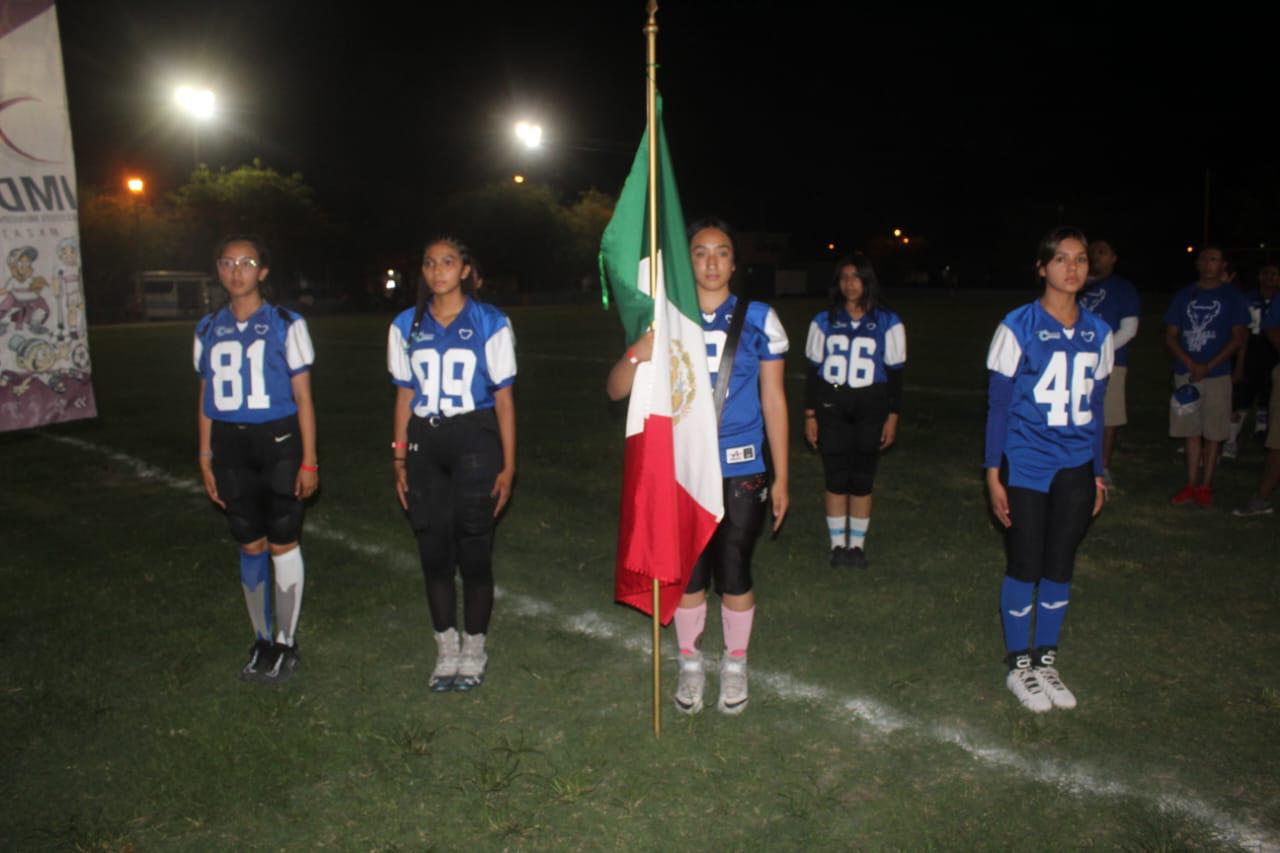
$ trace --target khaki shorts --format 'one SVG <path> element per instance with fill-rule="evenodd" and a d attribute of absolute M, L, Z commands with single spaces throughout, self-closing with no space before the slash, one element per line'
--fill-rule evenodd
<path fill-rule="evenodd" d="M 1127 412 L 1125 390 L 1125 385 L 1127 373 L 1127 366 L 1114 366 L 1107 385 L 1104 402 L 1104 427 L 1119 427 L 1127 424 Z"/>
<path fill-rule="evenodd" d="M 1221 442 L 1229 438 L 1232 409 L 1231 402 L 1232 385 L 1231 376 L 1208 377 L 1194 384 L 1200 395 L 1200 406 L 1190 414 L 1180 415 L 1170 410 L 1170 435 L 1175 438 L 1202 437 L 1210 441 Z M 1189 381 L 1188 375 L 1175 376 L 1175 386 L 1180 387 Z"/>
<path fill-rule="evenodd" d="M 1273 369 L 1271 376 L 1272 386 L 1268 410 L 1269 414 L 1280 414 L 1280 364 Z M 1280 417 L 1269 417 L 1269 424 L 1265 446 L 1270 450 L 1280 450 Z"/>

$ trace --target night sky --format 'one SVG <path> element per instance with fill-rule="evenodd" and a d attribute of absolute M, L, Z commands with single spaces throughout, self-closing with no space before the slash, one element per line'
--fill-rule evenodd
<path fill-rule="evenodd" d="M 1144 287 L 1169 290 L 1193 277 L 1184 247 L 1202 241 L 1206 168 L 1210 174 L 1212 238 L 1228 245 L 1246 269 L 1260 259 L 1259 243 L 1280 242 L 1280 179 L 1274 122 L 1280 30 L 1275 14 L 1216 3 L 1189 17 L 1163 11 L 1119 16 L 1104 6 L 958 4 L 944 8 L 853 3 L 841 11 L 799 2 L 670 2 L 659 12 L 659 79 L 686 216 L 718 213 L 743 229 L 789 233 L 796 263 L 821 258 L 828 240 L 850 249 L 901 226 L 962 270 L 965 285 L 1001 284 L 1027 266 L 1040 233 L 1065 221 L 1116 243 L 1123 268 Z M 568 197 L 590 186 L 617 192 L 644 126 L 644 2 L 418 4 L 413 14 L 372 3 L 224 2 L 220 3 L 78 0 L 58 4 L 80 182 L 115 186 L 129 169 L 143 172 L 161 192 L 179 185 L 192 166 L 191 133 L 171 107 L 172 86 L 186 79 L 217 90 L 221 117 L 199 137 L 203 161 L 231 168 L 256 156 L 279 171 L 301 170 L 334 220 L 344 224 L 370 260 L 416 246 L 432 205 L 450 192 L 523 172 Z M 510 126 L 528 114 L 546 126 L 546 150 L 530 158 L 515 147 Z"/>

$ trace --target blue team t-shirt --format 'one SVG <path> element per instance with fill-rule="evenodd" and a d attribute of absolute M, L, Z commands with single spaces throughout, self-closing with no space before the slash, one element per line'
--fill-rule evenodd
<path fill-rule="evenodd" d="M 196 371 L 205 382 L 202 410 L 209 419 L 241 424 L 265 423 L 296 414 L 297 409 L 292 390 L 292 377 L 310 369 L 314 361 L 314 352 L 305 321 L 297 313 L 265 303 L 244 322 L 237 321 L 229 306 L 203 318 L 196 326 L 193 358 Z"/>
<path fill-rule="evenodd" d="M 764 426 L 759 391 L 760 362 L 782 359 L 789 347 L 786 334 L 775 312 L 765 303 L 750 302 L 740 335 L 719 425 L 720 460 L 723 478 L 759 473 L 765 470 L 763 456 Z M 732 295 L 712 314 L 702 313 L 704 339 L 706 343 L 711 386 L 715 387 L 727 334 L 738 299 Z"/>
<path fill-rule="evenodd" d="M 1165 315 L 1166 326 L 1179 328 L 1179 340 L 1182 347 L 1195 362 L 1203 364 L 1217 356 L 1231 341 L 1234 326 L 1249 326 L 1249 310 L 1244 296 L 1234 286 L 1224 284 L 1209 290 L 1193 283 L 1177 293 L 1171 303 Z M 1226 359 L 1213 368 L 1208 375 L 1213 377 L 1229 375 L 1233 367 L 1230 359 Z M 1190 371 L 1181 361 L 1174 359 L 1174 374 L 1187 375 Z"/>
<path fill-rule="evenodd" d="M 993 436 L 989 428 L 985 463 L 988 468 L 999 468 L 1002 456 L 1008 459 L 1009 485 L 1046 491 L 1059 470 L 1080 466 L 1094 459 L 1097 439 L 1103 427 L 1102 394 L 1114 363 L 1113 336 L 1106 322 L 1082 307 L 1076 324 L 1068 330 L 1036 301 L 1010 312 L 997 329 L 988 351 L 987 366 L 995 377 L 1013 383 L 1004 433 Z"/>
<path fill-rule="evenodd" d="M 1079 304 L 1104 320 L 1115 334 L 1119 332 L 1121 320 L 1129 317 L 1138 318 L 1140 314 L 1140 302 L 1137 290 L 1132 283 L 1122 276 L 1112 275 L 1090 281 L 1077 297 Z M 1129 355 L 1129 342 L 1115 350 L 1115 366 L 1127 366 Z"/>
<path fill-rule="evenodd" d="M 388 369 L 395 385 L 415 390 L 411 408 L 418 417 L 437 415 L 449 417 L 494 406 L 494 392 L 513 384 L 516 374 L 514 334 L 508 318 L 497 308 L 468 298 L 462 310 L 447 327 L 443 327 L 425 309 L 416 332 L 412 330 L 415 308 L 407 309 L 396 317 L 389 330 L 387 356 Z"/>
<path fill-rule="evenodd" d="M 887 382 L 887 369 L 896 369 L 904 366 L 906 358 L 906 342 L 905 329 L 899 317 L 892 311 L 879 307 L 855 321 L 843 307 L 838 311 L 833 323 L 829 311 L 823 311 L 811 320 L 805 350 L 806 359 L 819 371 L 820 378 L 832 385 L 845 385 L 856 388 Z"/>

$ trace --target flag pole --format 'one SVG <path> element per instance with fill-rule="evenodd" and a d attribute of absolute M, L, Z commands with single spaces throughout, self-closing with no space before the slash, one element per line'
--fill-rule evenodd
<path fill-rule="evenodd" d="M 648 201 L 647 222 L 651 261 L 649 265 L 649 295 L 656 300 L 659 238 L 658 225 L 658 158 L 657 137 L 658 133 L 656 73 L 657 69 L 656 42 L 658 27 L 656 22 L 657 0 L 647 0 L 648 21 L 644 29 L 647 39 L 646 77 L 648 160 Z M 660 585 L 656 576 L 652 583 L 653 598 L 652 602 L 653 724 L 654 737 L 661 737 L 661 671 L 660 648 Z"/>

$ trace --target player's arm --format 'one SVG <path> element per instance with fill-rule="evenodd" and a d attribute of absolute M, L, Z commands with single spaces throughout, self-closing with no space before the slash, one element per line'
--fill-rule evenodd
<path fill-rule="evenodd" d="M 407 511 L 407 482 L 406 463 L 408 444 L 407 430 L 412 411 L 412 401 L 415 393 L 412 387 L 398 386 L 393 415 L 393 464 L 397 496 L 403 508 Z"/>
<path fill-rule="evenodd" d="M 317 490 L 319 483 L 318 461 L 316 441 L 316 423 L 309 371 L 304 371 L 291 376 L 291 389 L 296 406 L 303 451 L 302 459 L 295 482 L 295 497 L 301 500 L 307 499 Z"/>
<path fill-rule="evenodd" d="M 515 474 L 516 442 L 516 428 L 513 386 L 509 385 L 494 391 L 495 408 L 503 457 L 503 467 L 495 481 L 491 496 L 495 498 L 494 516 L 499 515 L 509 499 L 512 489 Z"/>
<path fill-rule="evenodd" d="M 225 502 L 218 495 L 215 476 L 213 472 L 211 442 L 212 420 L 204 413 L 203 404 L 206 388 L 206 380 L 201 379 L 200 388 L 197 404 L 198 424 L 198 458 L 203 484 L 207 494 L 213 502 L 222 508 L 226 508 Z"/>
<path fill-rule="evenodd" d="M 773 531 L 777 532 L 781 526 L 789 506 L 789 429 L 784 384 L 784 360 L 780 358 L 760 362 L 760 392 L 762 412 L 774 471 L 774 481 L 772 485 L 772 505 L 774 516 Z"/>
<path fill-rule="evenodd" d="M 628 396 L 631 391 L 639 364 L 650 360 L 652 356 L 653 342 L 653 333 L 651 329 L 640 337 L 622 356 L 611 369 L 606 382 L 606 392 L 611 400 L 618 401 Z"/>

